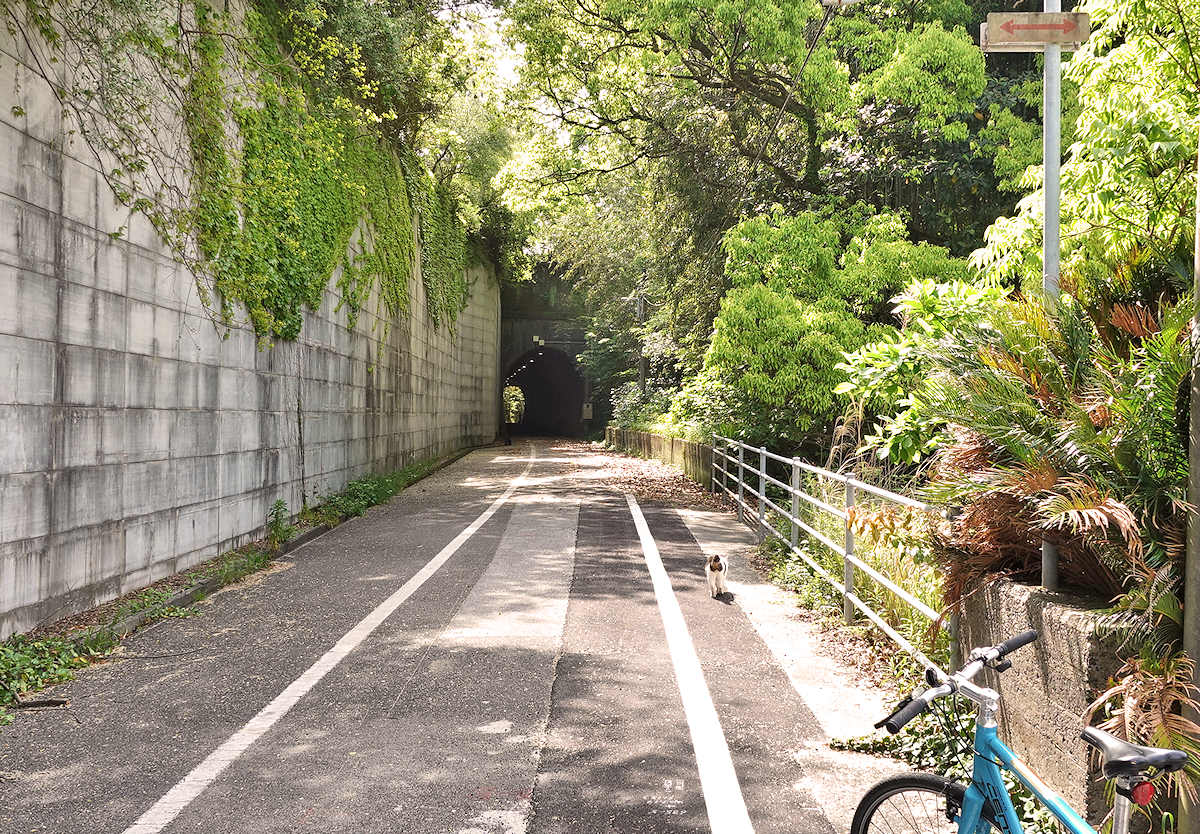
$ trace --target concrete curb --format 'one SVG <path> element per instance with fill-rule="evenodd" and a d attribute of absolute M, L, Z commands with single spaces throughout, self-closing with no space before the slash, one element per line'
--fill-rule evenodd
<path fill-rule="evenodd" d="M 91 638 L 101 633 L 108 633 L 119 637 L 123 637 L 135 631 L 148 621 L 157 619 L 157 615 L 165 608 L 185 607 L 232 583 L 227 583 L 217 576 L 202 581 L 178 592 L 160 604 L 134 613 L 110 625 L 92 629 L 76 640 L 76 644 L 85 643 Z M 323 535 L 333 529 L 333 526 L 323 524 L 308 530 L 291 540 L 283 544 L 279 550 L 270 555 L 269 561 L 274 561 Z"/>
<path fill-rule="evenodd" d="M 162 609 L 186 607 L 232 583 L 226 583 L 219 577 L 212 577 L 176 593 L 160 604 L 134 613 L 114 623 L 89 629 L 74 640 L 72 644 L 81 649 L 99 635 L 108 635 L 119 638 L 129 635 L 145 624 L 159 619 Z M 272 562 L 308 544 L 351 519 L 347 518 L 334 525 L 322 524 L 307 530 L 282 545 L 279 550 L 271 554 L 268 561 Z M 406 486 L 405 490 L 451 465 L 474 451 L 490 447 L 496 444 L 486 444 L 462 449 L 448 455 L 436 463 L 421 477 Z"/>

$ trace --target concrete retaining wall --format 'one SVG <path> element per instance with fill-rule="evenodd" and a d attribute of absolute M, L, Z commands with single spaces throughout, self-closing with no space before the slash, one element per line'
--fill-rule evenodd
<path fill-rule="evenodd" d="M 120 211 L 86 148 L 66 131 L 50 90 L 23 64 L 14 40 L 0 27 L 0 637 L 94 605 L 188 567 L 257 535 L 274 500 L 283 498 L 294 513 L 307 500 L 338 489 L 355 477 L 495 439 L 498 423 L 500 290 L 489 269 L 472 268 L 472 297 L 452 330 L 431 325 L 419 275 L 410 282 L 411 312 L 387 327 L 366 310 L 352 329 L 329 289 L 318 312 L 307 313 L 299 340 L 259 351 L 253 332 L 237 329 L 224 339 L 199 302 L 193 279 L 172 257 L 143 219 Z M 128 235 L 116 241 L 108 235 L 128 222 Z"/>
<path fill-rule="evenodd" d="M 635 430 L 610 427 L 606 427 L 606 443 L 611 447 L 647 458 L 653 458 L 679 467 L 689 477 L 705 488 L 712 490 L 712 448 L 707 445 Z"/>
<path fill-rule="evenodd" d="M 1090 749 L 1080 738 L 1085 710 L 1118 667 L 1114 647 L 1096 636 L 1096 603 L 1004 580 L 993 582 L 967 598 L 961 627 L 964 651 L 979 645 L 992 645 L 1031 628 L 1039 631 L 1040 640 L 1010 655 L 1013 668 L 999 675 L 989 672 L 981 679 L 1002 694 L 1001 731 L 1007 743 L 1057 792 L 1095 824 L 1107 814 L 1099 772 L 1089 754 Z"/>

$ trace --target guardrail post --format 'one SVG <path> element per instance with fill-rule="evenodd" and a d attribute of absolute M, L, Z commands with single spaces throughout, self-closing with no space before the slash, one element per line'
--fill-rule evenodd
<path fill-rule="evenodd" d="M 717 435 L 713 433 L 712 437 L 710 450 L 711 454 L 710 461 L 710 491 L 716 494 L 717 488 L 716 449 Z"/>
<path fill-rule="evenodd" d="M 758 474 L 759 488 L 758 515 L 760 528 L 765 531 L 766 525 L 766 520 L 765 516 L 766 504 L 765 492 L 766 484 L 766 470 L 767 462 L 765 446 L 759 448 L 759 470 Z"/>
<path fill-rule="evenodd" d="M 793 458 L 792 462 L 790 483 L 792 492 L 791 499 L 791 512 L 793 519 L 799 518 L 800 504 L 799 490 L 800 486 L 800 469 L 798 459 Z M 798 547 L 799 527 L 795 520 L 791 520 L 790 543 L 793 549 Z"/>
<path fill-rule="evenodd" d="M 740 441 L 735 441 L 738 445 L 738 517 L 739 521 L 744 521 L 744 444 Z"/>
<path fill-rule="evenodd" d="M 852 511 L 855 505 L 855 489 L 851 476 L 845 476 L 845 512 L 846 510 L 844 549 L 847 556 L 854 555 L 854 535 L 851 520 Z M 855 609 L 848 596 L 854 592 L 854 566 L 848 557 L 843 559 L 843 569 L 844 592 L 843 601 L 843 615 L 845 623 L 852 623 L 854 619 Z"/>

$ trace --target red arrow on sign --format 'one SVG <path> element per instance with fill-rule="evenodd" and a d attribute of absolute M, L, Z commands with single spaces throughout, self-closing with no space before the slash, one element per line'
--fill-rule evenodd
<path fill-rule="evenodd" d="M 1060 31 L 1065 34 L 1075 29 L 1077 24 L 1069 20 L 1054 24 L 1016 24 L 1014 21 L 1010 20 L 1001 25 L 1001 29 L 1011 36 L 1016 31 L 1045 30 Z"/>

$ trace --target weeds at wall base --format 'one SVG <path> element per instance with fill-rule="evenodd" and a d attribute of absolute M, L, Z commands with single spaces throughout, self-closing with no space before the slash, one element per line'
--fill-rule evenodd
<path fill-rule="evenodd" d="M 14 721 L 16 699 L 74 679 L 76 671 L 109 656 L 125 636 L 137 628 L 165 618 L 187 618 L 201 613 L 189 605 L 217 590 L 261 570 L 286 551 L 286 545 L 302 533 L 329 529 L 382 503 L 456 458 L 452 456 L 425 460 L 393 472 L 360 478 L 301 513 L 297 525 L 290 524 L 286 502 L 276 500 L 268 513 L 265 538 L 236 549 L 171 578 L 168 587 L 149 587 L 116 601 L 102 624 L 40 636 L 16 635 L 0 643 L 0 728 Z"/>

